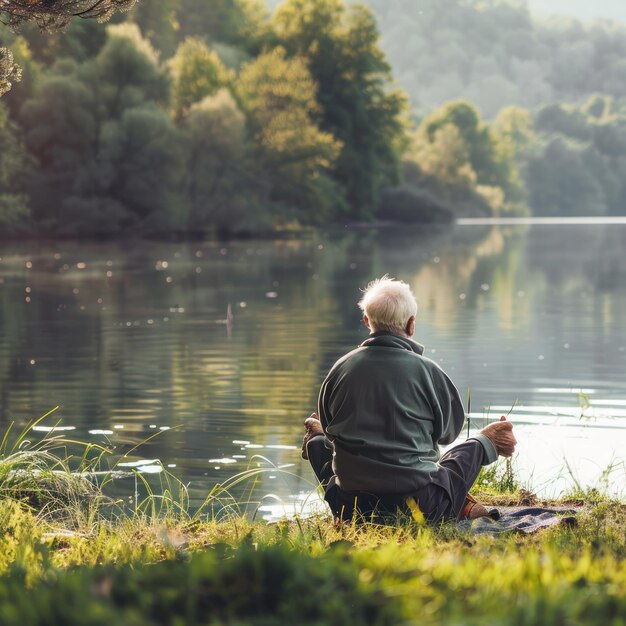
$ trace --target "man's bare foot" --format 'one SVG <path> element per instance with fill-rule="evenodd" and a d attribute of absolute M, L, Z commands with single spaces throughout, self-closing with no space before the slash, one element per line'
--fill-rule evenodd
<path fill-rule="evenodd" d="M 503 415 L 498 422 L 493 423 L 482 429 L 481 433 L 490 439 L 497 451 L 498 455 L 506 457 L 510 457 L 514 452 L 517 441 L 512 431 L 514 426 Z"/>
<path fill-rule="evenodd" d="M 305 433 L 302 445 L 302 458 L 308 461 L 307 445 L 310 440 L 315 436 L 324 434 L 318 415 L 312 412 L 311 416 L 304 421 Z"/>

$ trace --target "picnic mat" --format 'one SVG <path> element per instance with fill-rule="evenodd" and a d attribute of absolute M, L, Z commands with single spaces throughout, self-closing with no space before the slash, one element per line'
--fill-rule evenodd
<path fill-rule="evenodd" d="M 498 507 L 490 510 L 492 516 L 458 522 L 459 527 L 473 534 L 482 535 L 496 535 L 511 532 L 530 534 L 540 530 L 558 525 L 576 525 L 577 521 L 575 516 L 582 509 L 576 509 L 560 507 L 543 508 L 535 507 Z"/>

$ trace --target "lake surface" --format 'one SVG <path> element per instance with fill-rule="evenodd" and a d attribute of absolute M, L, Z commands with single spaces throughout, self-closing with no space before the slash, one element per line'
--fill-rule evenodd
<path fill-rule="evenodd" d="M 313 474 L 300 457 L 302 422 L 315 408 L 319 386 L 331 364 L 366 337 L 358 308 L 359 288 L 387 272 L 412 284 L 420 309 L 415 339 L 426 345 L 426 354 L 441 364 L 465 396 L 470 388 L 472 429 L 511 411 L 520 446 L 513 463 L 520 479 L 542 495 L 556 495 L 576 485 L 605 487 L 623 497 L 626 485 L 626 224 L 465 224 L 439 230 L 412 229 L 394 230 L 354 229 L 317 235 L 305 240 L 175 244 L 158 242 L 89 243 L 65 242 L 3 242 L 0 251 L 0 429 L 14 421 L 22 425 L 60 404 L 60 409 L 43 424 L 71 428 L 71 437 L 110 445 L 118 456 L 152 435 L 128 460 L 157 460 L 189 486 L 193 505 L 199 504 L 214 485 L 260 463 L 261 473 L 232 490 L 238 499 L 264 503 L 262 516 L 277 514 L 279 500 L 292 512 L 315 501 Z"/>

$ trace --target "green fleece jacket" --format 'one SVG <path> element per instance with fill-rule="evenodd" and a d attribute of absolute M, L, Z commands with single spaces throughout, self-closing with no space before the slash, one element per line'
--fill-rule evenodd
<path fill-rule="evenodd" d="M 423 356 L 423 346 L 405 337 L 387 332 L 378 332 L 373 334 L 357 348 L 337 361 L 322 384 L 318 405 L 319 416 L 325 433 L 334 444 L 333 467 L 339 487 L 348 491 L 364 491 L 378 495 L 411 493 L 433 481 L 440 455 L 439 444 L 450 444 L 459 436 L 465 419 L 462 403 L 455 385 L 435 362 Z M 471 437 L 480 441 L 484 449 L 484 464 L 496 461 L 497 454 L 493 444 L 483 435 Z"/>

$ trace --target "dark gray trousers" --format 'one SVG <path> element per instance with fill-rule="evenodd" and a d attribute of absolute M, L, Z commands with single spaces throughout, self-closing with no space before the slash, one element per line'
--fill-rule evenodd
<path fill-rule="evenodd" d="M 314 472 L 325 491 L 325 497 L 336 519 L 351 520 L 356 515 L 357 519 L 370 520 L 383 523 L 398 513 L 411 514 L 405 501 L 412 495 L 429 524 L 458 518 L 464 506 L 467 494 L 475 482 L 483 463 L 484 449 L 479 441 L 470 439 L 446 452 L 440 459 L 437 472 L 433 475 L 431 483 L 413 493 L 387 495 L 345 491 L 338 486 L 332 468 L 333 443 L 322 435 L 312 437 L 307 444 L 308 457 Z"/>

